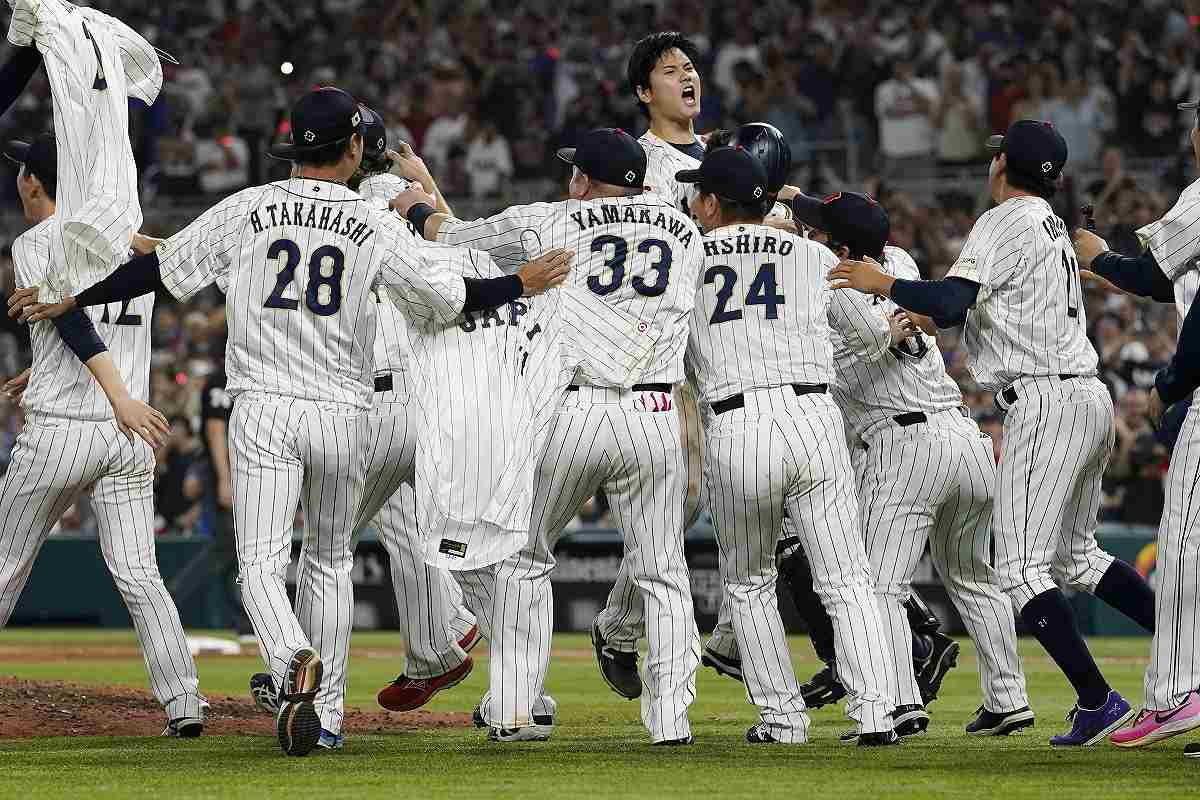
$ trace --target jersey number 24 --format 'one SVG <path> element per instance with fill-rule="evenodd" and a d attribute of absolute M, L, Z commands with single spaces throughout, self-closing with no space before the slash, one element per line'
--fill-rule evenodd
<path fill-rule="evenodd" d="M 779 306 L 785 305 L 785 297 L 778 290 L 776 274 L 776 265 L 772 263 L 763 263 L 751 283 L 745 299 L 746 306 L 763 305 L 765 309 L 764 317 L 768 320 L 776 320 L 779 316 Z M 717 287 L 716 306 L 710 319 L 710 326 L 742 319 L 743 313 L 742 309 L 731 309 L 727 307 L 731 299 L 739 277 L 737 271 L 727 265 L 716 265 L 708 268 L 705 273 L 705 284 L 712 284 L 719 280 L 721 284 Z"/>
<path fill-rule="evenodd" d="M 305 297 L 305 303 L 309 310 L 320 316 L 334 315 L 340 308 L 342 300 L 342 280 L 345 257 L 340 249 L 331 245 L 324 245 L 314 250 L 308 262 L 309 275 Z M 284 310 L 298 310 L 300 300 L 284 297 L 284 293 L 294 282 L 296 269 L 303 259 L 299 246 L 290 239 L 279 239 L 269 246 L 266 257 L 273 261 L 285 256 L 284 266 L 278 272 L 276 285 L 263 307 Z"/>

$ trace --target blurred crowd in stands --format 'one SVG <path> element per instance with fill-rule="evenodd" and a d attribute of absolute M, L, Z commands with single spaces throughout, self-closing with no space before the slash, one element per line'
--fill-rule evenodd
<path fill-rule="evenodd" d="M 952 263 L 975 218 L 987 209 L 985 137 L 1021 117 L 1051 120 L 1070 143 L 1067 183 L 1055 206 L 1069 225 L 1080 224 L 1079 206 L 1093 203 L 1099 231 L 1117 251 L 1137 252 L 1135 229 L 1161 216 L 1195 172 L 1187 137 L 1193 117 L 1175 109 L 1179 99 L 1200 98 L 1200 35 L 1180 0 L 1014 0 L 1008 3 L 967 0 L 670 0 L 594 3 L 577 0 L 473 0 L 385 3 L 378 0 L 194 0 L 159 4 L 137 0 L 94 0 L 93 4 L 126 20 L 181 63 L 166 66 L 164 90 L 153 107 L 133 115 L 132 138 L 141 173 L 148 234 L 169 235 L 216 197 L 282 176 L 287 166 L 263 158 L 267 144 L 287 135 L 286 108 L 310 85 L 338 84 L 384 114 L 394 139 L 406 140 L 423 156 L 458 209 L 480 216 L 508 204 L 561 197 L 566 173 L 550 154 L 590 127 L 645 128 L 624 80 L 631 42 L 654 29 L 678 29 L 690 35 L 703 52 L 700 132 L 760 119 L 783 130 L 795 155 L 793 183 L 815 194 L 845 188 L 871 191 L 891 213 L 893 243 L 910 250 L 928 277 L 940 277 Z M 1177 321 L 1174 308 L 1089 290 L 1086 318 L 1117 407 L 1117 440 L 1102 512 L 1105 519 L 1155 524 L 1160 508 L 1167 453 L 1154 442 L 1144 413 L 1153 375 L 1173 351 Z M 198 392 L 224 349 L 223 301 L 215 289 L 183 308 L 160 300 L 153 323 L 152 403 L 173 421 L 173 436 L 159 455 L 161 528 L 203 531 L 211 492 L 197 435 Z M 40 74 L 0 126 L 4 138 L 26 137 L 51 128 L 48 84 Z M 974 414 L 1003 447 L 992 399 L 972 384 L 954 330 L 939 339 Z M 0 376 L 13 376 L 28 363 L 27 336 L 11 325 L 0 336 Z M 0 398 L 0 471 L 22 422 L 20 410 Z M 9 243 L 23 228 L 6 173 L 2 240 Z M 585 508 L 580 524 L 605 524 L 606 504 L 599 497 Z M 0 292 L 12 290 L 8 247 L 0 257 Z"/>

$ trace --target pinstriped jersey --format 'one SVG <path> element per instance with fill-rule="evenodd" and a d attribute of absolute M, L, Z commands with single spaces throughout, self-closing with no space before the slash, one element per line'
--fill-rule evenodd
<path fill-rule="evenodd" d="M 243 190 L 213 207 L 158 248 L 163 285 L 182 301 L 215 281 L 226 291 L 229 330 L 226 367 L 231 395 L 253 390 L 306 399 L 341 402 L 365 409 L 370 406 L 377 307 L 371 292 L 382 287 L 413 326 L 437 325 L 457 318 L 466 298 L 461 268 L 447 269 L 448 264 L 473 257 L 464 251 L 415 247 L 411 230 L 392 213 L 372 208 L 360 195 L 337 183 L 297 178 Z"/>
<path fill-rule="evenodd" d="M 871 426 L 900 414 L 914 411 L 935 412 L 953 409 L 962 405 L 962 396 L 957 384 L 947 375 L 943 358 L 935 338 L 920 333 L 896 347 L 891 347 L 889 318 L 898 308 L 891 300 L 848 290 L 833 291 L 831 313 L 834 319 L 833 350 L 835 369 L 835 396 L 844 413 L 849 434 L 860 437 Z M 883 270 L 894 277 L 911 280 L 921 279 L 918 267 L 907 252 L 899 247 L 884 247 Z"/>
<path fill-rule="evenodd" d="M 128 97 L 152 105 L 164 80 L 158 55 L 148 42 L 118 19 L 90 8 L 80 8 L 61 0 L 43 0 L 37 9 L 38 23 L 35 42 L 42 55 L 52 94 L 58 157 L 57 213 L 64 235 L 88 253 L 68 248 L 70 263 L 57 262 L 48 282 L 52 289 L 65 293 L 90 284 L 111 272 L 126 257 L 132 235 L 142 224 L 136 167 L 128 134 Z"/>
<path fill-rule="evenodd" d="M 84 365 L 65 344 L 50 321 L 41 321 L 30 327 L 33 356 L 31 379 L 22 399 L 24 411 L 80 420 L 102 421 L 114 419 L 108 398 Z M 133 300 L 82 309 L 95 325 L 132 397 L 144 402 L 148 401 L 148 380 L 151 350 L 150 325 L 155 296 L 151 293 Z M 18 287 L 37 286 L 44 280 L 55 249 L 61 255 L 63 247 L 57 216 L 53 216 L 20 235 L 13 243 L 13 256 Z"/>
<path fill-rule="evenodd" d="M 565 284 L 589 291 L 633 318 L 651 323 L 661 331 L 652 358 L 632 383 L 676 383 L 683 379 L 683 359 L 702 257 L 701 234 L 687 215 L 674 209 L 658 194 L 646 193 L 632 196 L 514 206 L 490 218 L 468 222 L 450 219 L 443 223 L 438 238 L 443 243 L 487 250 L 507 273 L 550 249 L 562 248 L 576 253 Z M 578 381 L 585 385 L 608 385 L 583 373 Z"/>
<path fill-rule="evenodd" d="M 1099 359 L 1086 334 L 1085 311 L 1073 245 L 1066 227 L 1043 198 L 1024 195 L 1010 199 L 979 217 L 948 277 L 964 278 L 979 284 L 978 295 L 963 327 L 969 367 L 979 385 L 997 392 L 1022 377 L 1065 374 L 1095 376 Z"/>
<path fill-rule="evenodd" d="M 686 153 L 647 130 L 638 140 L 647 154 L 647 170 L 645 180 L 648 189 L 667 198 L 675 208 L 690 216 L 690 201 L 698 190 L 694 184 L 680 184 L 675 177 L 679 171 L 697 169 L 701 160 Z M 699 145 L 698 152 L 703 152 L 703 146 Z"/>
<path fill-rule="evenodd" d="M 1176 305 L 1182 333 L 1182 321 L 1186 316 L 1200 289 L 1200 273 L 1197 268 L 1200 257 L 1200 179 L 1184 189 L 1174 206 L 1161 219 L 1138 230 L 1137 234 L 1144 247 L 1150 250 L 1163 273 L 1173 282 Z"/>
<path fill-rule="evenodd" d="M 377 295 L 378 326 L 374 349 L 374 370 L 376 375 L 391 374 L 393 378 L 393 391 L 400 392 L 409 386 L 408 370 L 410 353 L 406 322 L 396 305 Z M 386 212 L 391 199 L 408 188 L 412 182 L 387 172 L 364 178 L 357 190 L 371 205 Z"/>
<path fill-rule="evenodd" d="M 775 387 L 791 383 L 813 384 L 830 383 L 833 374 L 828 273 L 839 263 L 832 251 L 815 242 L 763 225 L 728 225 L 704 235 L 704 266 L 692 320 L 688 353 L 703 399 L 710 404 L 752 389 Z"/>

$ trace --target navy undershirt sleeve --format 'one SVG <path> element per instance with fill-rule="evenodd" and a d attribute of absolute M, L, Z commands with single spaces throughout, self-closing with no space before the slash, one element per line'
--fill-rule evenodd
<path fill-rule="evenodd" d="M 893 282 L 890 297 L 901 308 L 930 317 L 939 328 L 957 327 L 965 321 L 967 313 L 977 298 L 979 284 L 962 278 L 953 277 L 942 280 L 932 281 L 898 279 Z"/>
<path fill-rule="evenodd" d="M 477 279 L 464 277 L 466 292 L 466 302 L 463 309 L 464 313 L 478 311 L 502 305 L 519 299 L 524 291 L 523 285 L 518 275 L 507 276 L 487 279 Z"/>
<path fill-rule="evenodd" d="M 1155 384 L 1159 395 L 1165 405 L 1170 405 L 1191 395 L 1200 385 L 1200 310 L 1200 303 L 1193 302 L 1183 322 L 1176 351 L 1166 368 L 1160 370 L 1156 377 Z"/>
<path fill-rule="evenodd" d="M 1163 273 L 1152 253 L 1148 250 L 1136 258 L 1109 251 L 1101 254 L 1092 261 L 1091 270 L 1124 291 L 1166 303 L 1174 302 L 1174 289 L 1172 281 Z"/>
<path fill-rule="evenodd" d="M 53 323 L 63 341 L 81 362 L 85 363 L 95 356 L 108 350 L 98 334 L 89 316 L 78 308 L 75 308 L 60 317 L 54 319 Z"/>
<path fill-rule="evenodd" d="M 133 299 L 164 288 L 161 278 L 157 251 L 153 251 L 123 264 L 105 279 L 75 295 L 76 307 L 83 307 Z"/>

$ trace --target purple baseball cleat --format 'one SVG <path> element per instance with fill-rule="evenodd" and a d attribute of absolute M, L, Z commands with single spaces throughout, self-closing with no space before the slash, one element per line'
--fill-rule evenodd
<path fill-rule="evenodd" d="M 1068 715 L 1068 720 L 1073 720 L 1073 727 L 1069 733 L 1051 738 L 1049 743 L 1054 747 L 1083 747 L 1090 746 L 1103 739 L 1122 725 L 1132 715 L 1132 708 L 1119 693 L 1110 690 L 1105 703 L 1098 709 L 1093 710 L 1083 709 L 1076 705 Z"/>

